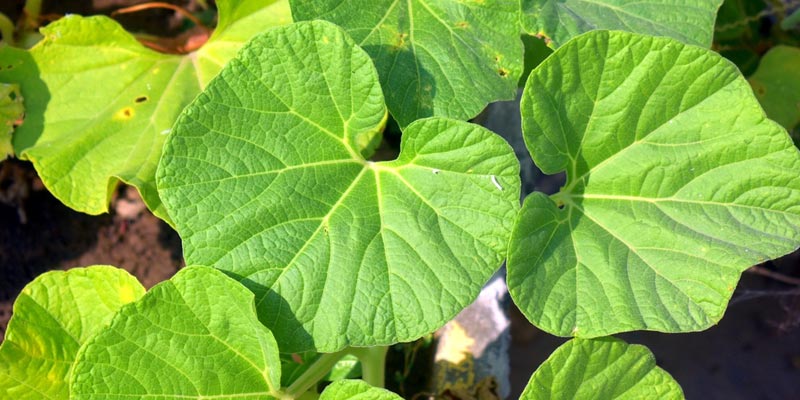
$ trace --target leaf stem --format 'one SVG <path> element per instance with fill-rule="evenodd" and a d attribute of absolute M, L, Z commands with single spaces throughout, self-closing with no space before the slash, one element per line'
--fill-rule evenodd
<path fill-rule="evenodd" d="M 382 388 L 385 386 L 385 368 L 388 346 L 374 346 L 376 347 L 351 348 L 350 353 L 358 358 L 361 363 L 363 376 L 362 379 L 372 386 Z"/>
<path fill-rule="evenodd" d="M 25 31 L 34 30 L 39 27 L 39 20 L 41 13 L 42 4 L 42 0 L 27 0 L 23 9 L 24 21 L 23 30 Z"/>
<path fill-rule="evenodd" d="M 343 357 L 349 353 L 350 349 L 346 349 L 333 353 L 323 354 L 296 380 L 284 391 L 287 397 L 292 399 L 297 398 L 307 391 L 328 374 L 335 364 Z"/>
<path fill-rule="evenodd" d="M 800 279 L 792 277 L 776 272 L 770 270 L 758 265 L 749 268 L 747 271 L 753 273 L 767 277 L 787 284 L 800 286 Z"/>
<path fill-rule="evenodd" d="M 14 41 L 14 25 L 12 21 L 4 14 L 0 12 L 0 34 L 2 35 L 2 39 L 10 46 L 14 46 L 15 42 Z"/>
<path fill-rule="evenodd" d="M 323 354 L 316 360 L 312 364 L 304 373 L 287 388 L 282 391 L 284 398 L 291 399 L 299 398 L 328 374 L 337 362 L 341 360 L 345 355 L 351 354 L 358 358 L 362 366 L 363 380 L 372 386 L 383 388 L 385 384 L 385 364 L 388 346 L 376 346 L 374 347 L 349 347 L 334 353 Z"/>

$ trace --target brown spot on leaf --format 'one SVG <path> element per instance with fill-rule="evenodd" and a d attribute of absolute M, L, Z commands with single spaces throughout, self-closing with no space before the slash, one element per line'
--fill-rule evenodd
<path fill-rule="evenodd" d="M 127 120 L 132 118 L 135 114 L 134 109 L 131 107 L 125 107 L 117 112 L 114 116 L 114 119 L 119 120 Z"/>
<path fill-rule="evenodd" d="M 141 97 L 137 97 L 135 100 L 136 103 L 142 103 L 147 101 L 148 99 L 148 97 L 146 96 L 139 96 Z"/>
<path fill-rule="evenodd" d="M 406 43 L 406 39 L 409 35 L 406 33 L 398 33 L 395 40 L 394 47 L 399 49 L 400 48 L 404 47 Z"/>

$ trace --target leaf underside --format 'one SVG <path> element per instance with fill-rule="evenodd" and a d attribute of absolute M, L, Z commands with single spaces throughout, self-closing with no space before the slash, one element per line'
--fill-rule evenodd
<path fill-rule="evenodd" d="M 749 79 L 755 94 L 769 117 L 784 126 L 787 130 L 791 130 L 800 124 L 800 74 L 798 74 L 798 66 L 800 66 L 800 48 L 787 46 L 776 46 L 764 55 L 757 70 Z"/>
<path fill-rule="evenodd" d="M 343 27 L 372 58 L 377 68 L 386 97 L 387 108 L 402 127 L 419 118 L 438 116 L 464 120 L 474 117 L 491 101 L 513 99 L 516 93 L 516 83 L 522 71 L 523 48 L 519 36 L 518 3 L 506 0 L 465 1 L 461 0 L 290 0 L 293 16 L 296 20 L 324 19 Z"/>
<path fill-rule="evenodd" d="M 501 263 L 519 201 L 518 162 L 503 139 L 476 125 L 445 119 L 424 119 L 411 124 L 403 133 L 400 158 L 389 162 L 368 162 L 362 157 L 379 139 L 386 113 L 378 77 L 368 57 L 341 29 L 321 20 L 274 29 L 252 40 L 182 115 L 166 145 L 158 176 L 159 190 L 184 241 L 186 262 L 215 266 L 236 277 L 255 292 L 260 319 L 272 330 L 286 353 L 312 349 L 331 352 L 348 345 L 368 346 L 412 340 L 439 327 L 475 298 L 483 284 Z"/>
<path fill-rule="evenodd" d="M 620 30 L 649 35 L 671 37 L 688 44 L 710 47 L 713 38 L 716 13 L 724 0 L 522 0 L 522 12 L 521 16 L 523 29 L 531 34 L 543 34 L 551 40 L 550 46 L 557 48 L 576 36 L 592 30 Z"/>
<path fill-rule="evenodd" d="M 639 345 L 630 345 L 620 340 L 611 338 L 598 339 L 573 339 L 558 348 L 534 373 L 519 400 L 574 399 L 613 399 L 617 400 L 632 399 L 684 399 L 682 389 L 667 372 L 656 366 L 655 359 L 648 349 Z"/>
<path fill-rule="evenodd" d="M 552 200 L 541 194 L 529 195 L 516 222 L 509 252 L 508 285 L 516 304 L 533 323 L 554 335 L 592 337 L 639 329 L 674 332 L 703 330 L 720 320 L 742 271 L 750 266 L 794 251 L 800 242 L 800 157 L 785 130 L 765 117 L 748 85 L 733 65 L 712 52 L 669 39 L 648 37 L 622 32 L 593 32 L 580 36 L 559 49 L 530 75 L 522 101 L 524 139 L 537 165 L 548 174 L 566 170 L 568 182 Z"/>
<path fill-rule="evenodd" d="M 122 269 L 106 266 L 95 266 L 45 273 L 26 286 L 15 301 L 13 315 L 9 323 L 4 342 L 0 346 L 0 398 L 20 400 L 67 399 L 69 373 L 80 347 L 91 337 L 109 323 L 118 310 L 124 305 L 140 298 L 145 290 L 137 280 Z"/>
<path fill-rule="evenodd" d="M 162 54 L 146 48 L 112 19 L 102 16 L 91 17 L 67 16 L 41 29 L 44 39 L 27 53 L 6 47 L 0 50 L 0 70 L 0 81 L 19 83 L 26 100 L 26 118 L 13 137 L 14 149 L 20 158 L 31 161 L 48 190 L 69 207 L 92 215 L 107 212 L 111 194 L 119 181 L 136 186 L 149 209 L 163 220 L 167 215 L 157 194 L 154 178 L 164 141 L 178 114 L 248 38 L 266 28 L 288 21 L 288 3 L 284 0 L 249 0 L 247 8 L 264 18 L 253 19 L 238 11 L 242 6 L 230 0 L 220 2 L 220 27 L 200 50 L 185 56 Z M 278 15 L 283 8 L 284 18 L 268 18 L 264 15 Z"/>
<path fill-rule="evenodd" d="M 106 400 L 141 398 L 176 399 L 229 398 L 259 400 L 276 398 L 280 385 L 280 362 L 277 344 L 271 334 L 257 319 L 253 305 L 253 295 L 247 289 L 217 270 L 206 267 L 186 267 L 171 279 L 154 287 L 138 301 L 121 309 L 108 327 L 89 340 L 78 355 L 70 384 L 70 398 L 77 400 L 95 399 Z"/>

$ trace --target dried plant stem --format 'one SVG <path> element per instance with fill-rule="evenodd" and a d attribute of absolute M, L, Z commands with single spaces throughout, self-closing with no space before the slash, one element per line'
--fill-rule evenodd
<path fill-rule="evenodd" d="M 179 6 L 173 4 L 162 2 L 148 2 L 116 10 L 110 14 L 112 17 L 117 15 L 137 12 L 150 9 L 170 9 L 182 15 L 191 21 L 196 25 L 207 30 L 210 29 L 201 22 L 197 17 L 187 10 Z"/>
<path fill-rule="evenodd" d="M 792 285 L 800 286 L 800 279 L 792 277 L 776 272 L 770 270 L 760 266 L 756 265 L 748 269 L 747 271 L 753 273 L 768 277 L 775 280 Z"/>

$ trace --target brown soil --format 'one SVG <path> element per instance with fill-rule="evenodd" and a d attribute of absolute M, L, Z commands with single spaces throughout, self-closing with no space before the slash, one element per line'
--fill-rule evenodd
<path fill-rule="evenodd" d="M 136 190 L 124 186 L 119 189 L 117 197 L 112 203 L 110 214 L 91 216 L 73 211 L 62 204 L 48 192 L 40 187 L 30 164 L 7 159 L 0 164 L 4 168 L 13 168 L 23 172 L 24 179 L 17 173 L 1 182 L 0 194 L 26 192 L 18 188 L 22 185 L 32 185 L 28 199 L 15 198 L 12 204 L 0 204 L 0 294 L 0 338 L 4 334 L 14 300 L 23 287 L 37 276 L 49 270 L 101 264 L 113 265 L 131 272 L 148 288 L 174 274 L 182 265 L 180 238 L 170 227 L 145 210 Z"/>

